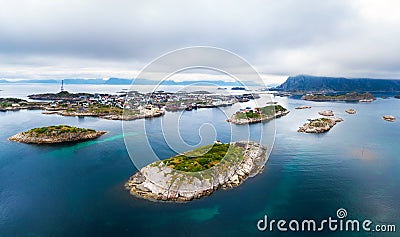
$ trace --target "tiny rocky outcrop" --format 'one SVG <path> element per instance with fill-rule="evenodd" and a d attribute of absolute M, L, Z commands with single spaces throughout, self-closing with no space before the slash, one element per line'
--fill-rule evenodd
<path fill-rule="evenodd" d="M 21 132 L 9 138 L 10 141 L 14 141 L 19 142 L 33 144 L 46 144 L 59 143 L 74 142 L 94 139 L 99 137 L 106 133 L 105 131 L 98 131 L 91 129 L 79 128 L 66 125 L 60 125 L 56 126 L 50 126 L 46 127 L 36 128 L 23 132 Z"/>
<path fill-rule="evenodd" d="M 334 112 L 331 110 L 324 110 L 326 111 L 321 111 L 317 113 L 321 115 L 324 116 L 334 116 Z"/>
<path fill-rule="evenodd" d="M 231 188 L 240 185 L 248 178 L 256 175 L 263 170 L 265 163 L 267 159 L 265 147 L 257 143 L 253 142 L 242 141 L 228 144 L 217 144 L 201 147 L 189 152 L 161 161 L 155 162 L 144 167 L 130 178 L 125 185 L 132 195 L 154 201 L 157 200 L 163 201 L 184 202 L 203 197 L 208 196 L 216 190 L 223 188 Z M 228 147 L 220 158 L 221 147 Z M 210 150 L 204 154 L 199 156 L 205 150 Z M 197 157 L 193 157 L 196 153 Z"/>
<path fill-rule="evenodd" d="M 344 111 L 349 114 L 356 114 L 356 110 L 355 110 L 351 108 L 347 109 Z"/>
<path fill-rule="evenodd" d="M 307 123 L 306 123 L 298 129 L 298 132 L 311 133 L 323 133 L 328 131 L 338 123 L 343 121 L 343 119 L 339 118 L 318 118 L 316 119 L 312 119 Z"/>
<path fill-rule="evenodd" d="M 392 122 L 396 121 L 396 118 L 394 116 L 390 115 L 386 115 L 384 116 L 383 117 L 383 118 L 385 121 Z"/>

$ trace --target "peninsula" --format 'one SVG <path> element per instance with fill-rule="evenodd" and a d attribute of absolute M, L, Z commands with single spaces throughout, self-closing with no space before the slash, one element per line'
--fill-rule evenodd
<path fill-rule="evenodd" d="M 229 122 L 236 124 L 247 124 L 263 122 L 267 121 L 287 115 L 290 111 L 280 105 L 267 105 L 267 106 L 259 108 L 241 110 L 232 115 L 230 119 L 226 120 Z"/>
<path fill-rule="evenodd" d="M 231 188 L 239 185 L 249 177 L 253 177 L 262 171 L 267 160 L 266 152 L 267 148 L 255 142 L 241 141 L 227 144 L 217 143 L 197 148 L 191 151 L 160 161 L 152 163 L 144 167 L 130 178 L 125 185 L 132 195 L 151 200 L 182 202 L 189 201 L 209 195 L 219 188 Z"/>
<path fill-rule="evenodd" d="M 341 122 L 344 120 L 340 118 L 318 118 L 316 119 L 310 119 L 308 123 L 306 123 L 301 127 L 298 130 L 298 132 L 313 133 L 323 133 L 328 131 L 339 122 Z"/>
<path fill-rule="evenodd" d="M 63 143 L 70 142 L 74 142 L 94 139 L 99 137 L 106 133 L 105 131 L 98 131 L 91 129 L 79 128 L 67 125 L 58 125 L 56 126 L 52 126 L 36 128 L 23 132 L 21 132 L 9 138 L 10 141 L 15 141 L 24 143 L 41 144 Z"/>

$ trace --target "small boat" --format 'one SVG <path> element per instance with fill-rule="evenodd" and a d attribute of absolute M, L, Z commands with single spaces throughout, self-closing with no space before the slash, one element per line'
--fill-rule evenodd
<path fill-rule="evenodd" d="M 232 87 L 231 90 L 245 90 L 245 88 L 243 87 Z"/>
<path fill-rule="evenodd" d="M 185 109 L 187 111 L 192 111 L 193 109 L 192 105 L 187 105 Z"/>
<path fill-rule="evenodd" d="M 360 100 L 358 101 L 360 102 L 373 102 L 373 99 L 362 99 Z"/>

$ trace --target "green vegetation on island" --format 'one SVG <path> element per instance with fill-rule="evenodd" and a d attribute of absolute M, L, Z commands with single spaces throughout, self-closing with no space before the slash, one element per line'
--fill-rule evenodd
<path fill-rule="evenodd" d="M 239 111 L 232 115 L 232 117 L 226 121 L 231 122 L 237 124 L 244 124 L 255 123 L 264 121 L 268 121 L 274 118 L 277 118 L 288 114 L 289 112 L 287 109 L 280 105 L 268 105 L 260 108 L 248 109 L 247 109 Z"/>
<path fill-rule="evenodd" d="M 181 171 L 190 172 L 196 172 L 205 170 L 210 168 L 218 164 L 225 156 L 228 160 L 231 157 L 239 157 L 243 156 L 244 149 L 241 147 L 228 144 L 220 144 L 216 143 L 214 144 L 205 146 L 198 148 L 186 153 L 169 158 L 163 161 L 167 166 L 173 169 Z"/>
<path fill-rule="evenodd" d="M 101 131 L 97 131 L 93 129 L 80 128 L 67 125 L 57 125 L 53 126 L 34 128 L 24 132 L 21 132 L 9 138 L 9 140 L 21 142 L 26 143 L 34 143 L 38 144 L 45 143 L 53 143 L 72 142 L 84 140 L 96 139 L 107 132 Z"/>
<path fill-rule="evenodd" d="M 80 128 L 67 125 L 57 125 L 55 126 L 50 126 L 46 127 L 34 128 L 25 132 L 22 132 L 22 134 L 27 135 L 39 137 L 42 136 L 51 136 L 66 133 L 93 133 L 97 132 L 93 129 Z"/>
<path fill-rule="evenodd" d="M 58 100 L 62 99 L 64 100 L 68 99 L 71 100 L 78 99 L 84 97 L 88 97 L 93 96 L 93 94 L 85 93 L 70 93 L 67 91 L 60 91 L 62 92 L 55 93 L 51 93 L 37 94 L 29 95 L 28 98 L 38 100 Z"/>
<path fill-rule="evenodd" d="M 115 114 L 113 115 L 122 115 L 123 111 L 123 109 L 122 108 L 110 105 L 97 104 L 93 105 L 91 104 L 86 107 L 78 106 L 80 105 L 75 106 L 71 106 L 67 107 L 66 112 L 69 113 L 82 113 L 93 114 L 93 116 L 97 115 L 98 116 Z M 60 106 L 68 106 L 64 104 L 63 104 Z"/>
<path fill-rule="evenodd" d="M 302 99 L 310 101 L 347 101 L 358 102 L 356 101 L 365 102 L 371 102 L 376 99 L 374 95 L 370 93 L 367 92 L 362 94 L 355 92 L 351 92 L 353 93 L 339 94 L 330 95 L 322 94 L 308 94 L 303 96 Z"/>
<path fill-rule="evenodd" d="M 306 123 L 298 129 L 298 132 L 313 133 L 323 133 L 328 131 L 339 122 L 341 122 L 344 120 L 340 118 L 326 118 L 322 117 L 324 118 L 310 119 L 308 123 Z"/>
<path fill-rule="evenodd" d="M 260 118 L 264 116 L 271 116 L 275 114 L 277 112 L 284 112 L 288 110 L 280 105 L 270 105 L 264 107 L 253 109 L 255 110 L 250 109 L 250 110 L 237 113 L 236 112 L 235 118 L 238 119 L 256 118 Z"/>

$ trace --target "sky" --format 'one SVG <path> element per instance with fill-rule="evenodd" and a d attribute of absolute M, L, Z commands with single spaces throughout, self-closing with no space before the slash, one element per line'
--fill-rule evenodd
<path fill-rule="evenodd" d="M 390 78 L 400 78 L 400 6 L 400 1 L 370 0 L 331 0 L 229 1 L 158 1 L 116 0 L 112 1 L 94 0 L 37 0 L 0 0 L 0 79 L 27 79 L 102 78 L 114 77 L 133 78 L 148 64 L 161 55 L 184 47 L 199 46 L 208 46 L 222 48 L 242 57 L 258 71 L 267 83 L 281 83 L 289 76 L 304 74 L 328 76 Z M 207 72 L 188 72 L 178 76 L 177 80 L 195 80 L 201 73 L 207 79 Z M 214 73 L 209 77 L 218 78 L 218 73 Z"/>

